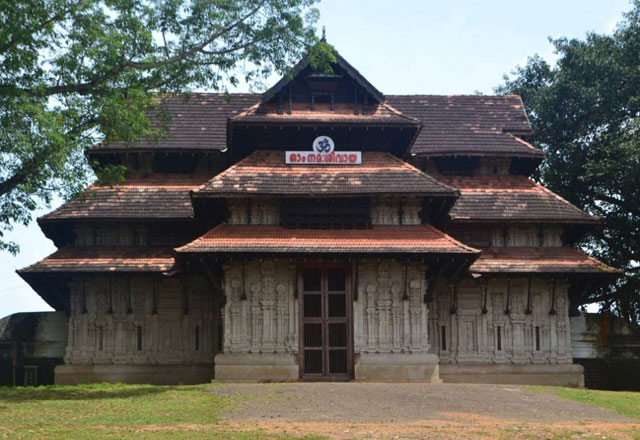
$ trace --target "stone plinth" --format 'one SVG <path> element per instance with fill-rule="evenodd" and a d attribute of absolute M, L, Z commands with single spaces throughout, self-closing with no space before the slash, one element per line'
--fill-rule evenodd
<path fill-rule="evenodd" d="M 290 381 L 299 379 L 299 370 L 297 356 L 293 354 L 251 354 L 244 353 L 240 354 L 218 354 L 215 359 L 215 381 L 227 381 L 258 382 L 265 381 Z"/>
<path fill-rule="evenodd" d="M 581 365 L 573 364 L 545 365 L 510 365 L 488 364 L 460 364 L 456 365 L 440 364 L 440 377 L 444 383 L 479 383 L 502 384 L 563 386 L 574 387 L 584 387 L 584 370 Z"/>
<path fill-rule="evenodd" d="M 161 385 L 196 384 L 210 382 L 213 377 L 213 365 L 176 365 L 60 365 L 55 368 L 55 383 L 59 385 L 73 385 L 85 383 L 98 383 L 102 382 L 119 383 L 129 383 Z"/>
<path fill-rule="evenodd" d="M 361 381 L 394 382 L 423 382 L 440 383 L 439 373 L 438 356 L 424 353 L 412 354 L 390 353 L 384 354 L 362 354 L 356 357 L 355 372 L 355 379 Z"/>

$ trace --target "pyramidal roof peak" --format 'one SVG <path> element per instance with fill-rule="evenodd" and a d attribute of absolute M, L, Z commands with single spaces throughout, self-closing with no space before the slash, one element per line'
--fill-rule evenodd
<path fill-rule="evenodd" d="M 323 27 L 323 34 L 319 42 L 310 47 L 306 55 L 285 75 L 272 87 L 262 95 L 262 102 L 269 102 L 273 100 L 288 87 L 290 88 L 296 84 L 304 81 L 308 83 L 313 82 L 315 86 L 329 90 L 336 88 L 336 83 L 342 80 L 356 85 L 376 102 L 381 103 L 385 101 L 385 96 L 366 79 L 361 73 L 339 54 L 337 50 L 326 41 L 326 29 Z"/>

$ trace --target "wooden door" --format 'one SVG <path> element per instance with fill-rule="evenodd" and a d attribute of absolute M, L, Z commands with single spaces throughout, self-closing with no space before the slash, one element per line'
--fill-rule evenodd
<path fill-rule="evenodd" d="M 352 304 L 350 284 L 350 267 L 326 263 L 310 266 L 304 266 L 300 272 L 299 286 L 300 296 L 300 378 L 307 380 L 350 380 L 353 376 L 353 343 Z"/>

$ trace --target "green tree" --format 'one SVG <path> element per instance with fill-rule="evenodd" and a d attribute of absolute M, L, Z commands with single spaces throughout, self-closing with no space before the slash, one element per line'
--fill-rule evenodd
<path fill-rule="evenodd" d="M 552 41 L 559 58 L 553 67 L 537 55 L 529 59 L 526 65 L 515 70 L 496 91 L 500 93 L 516 93 L 522 95 L 534 132 L 530 140 L 545 150 L 548 156 L 540 170 L 539 178 L 549 187 L 578 206 L 603 219 L 603 227 L 589 233 L 581 244 L 592 254 L 610 264 L 626 271 L 626 276 L 612 289 L 596 292 L 589 298 L 588 302 L 601 302 L 605 308 L 612 309 L 630 322 L 640 323 L 640 1 L 636 0 L 631 11 L 625 14 L 612 35 L 589 33 L 584 40 L 560 38 Z"/>
<path fill-rule="evenodd" d="M 158 98 L 164 94 L 202 89 L 220 91 L 237 84 L 241 78 L 254 86 L 274 72 L 282 73 L 317 41 L 313 27 L 317 19 L 316 0 L 0 0 L 0 248 L 16 253 L 19 246 L 2 238 L 15 222 L 29 224 L 33 211 L 41 201 L 48 203 L 57 194 L 68 197 L 84 187 L 93 174 L 84 154 L 87 148 L 99 141 L 136 141 L 142 136 L 153 135 L 145 112 L 162 105 Z M 109 168 L 95 170 L 105 181 L 120 178 L 121 170 Z"/>

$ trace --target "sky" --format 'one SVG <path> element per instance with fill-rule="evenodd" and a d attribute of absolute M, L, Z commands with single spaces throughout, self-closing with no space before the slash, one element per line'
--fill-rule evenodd
<path fill-rule="evenodd" d="M 327 40 L 380 91 L 387 94 L 471 94 L 477 92 L 491 94 L 494 87 L 501 83 L 503 75 L 524 64 L 529 56 L 538 54 L 552 63 L 556 58 L 548 38 L 583 38 L 587 32 L 611 33 L 622 16 L 632 6 L 628 0 L 451 0 L 447 1 L 437 0 L 323 0 L 318 6 L 320 13 L 319 28 L 326 26 Z M 21 251 L 16 257 L 0 250 L 0 318 L 16 312 L 52 310 L 14 271 L 35 262 L 55 251 L 53 243 L 44 236 L 34 221 L 29 227 L 17 226 L 4 237 L 21 245 Z M 57 200 L 49 207 L 43 207 L 35 213 L 34 218 L 48 212 L 62 202 Z"/>

